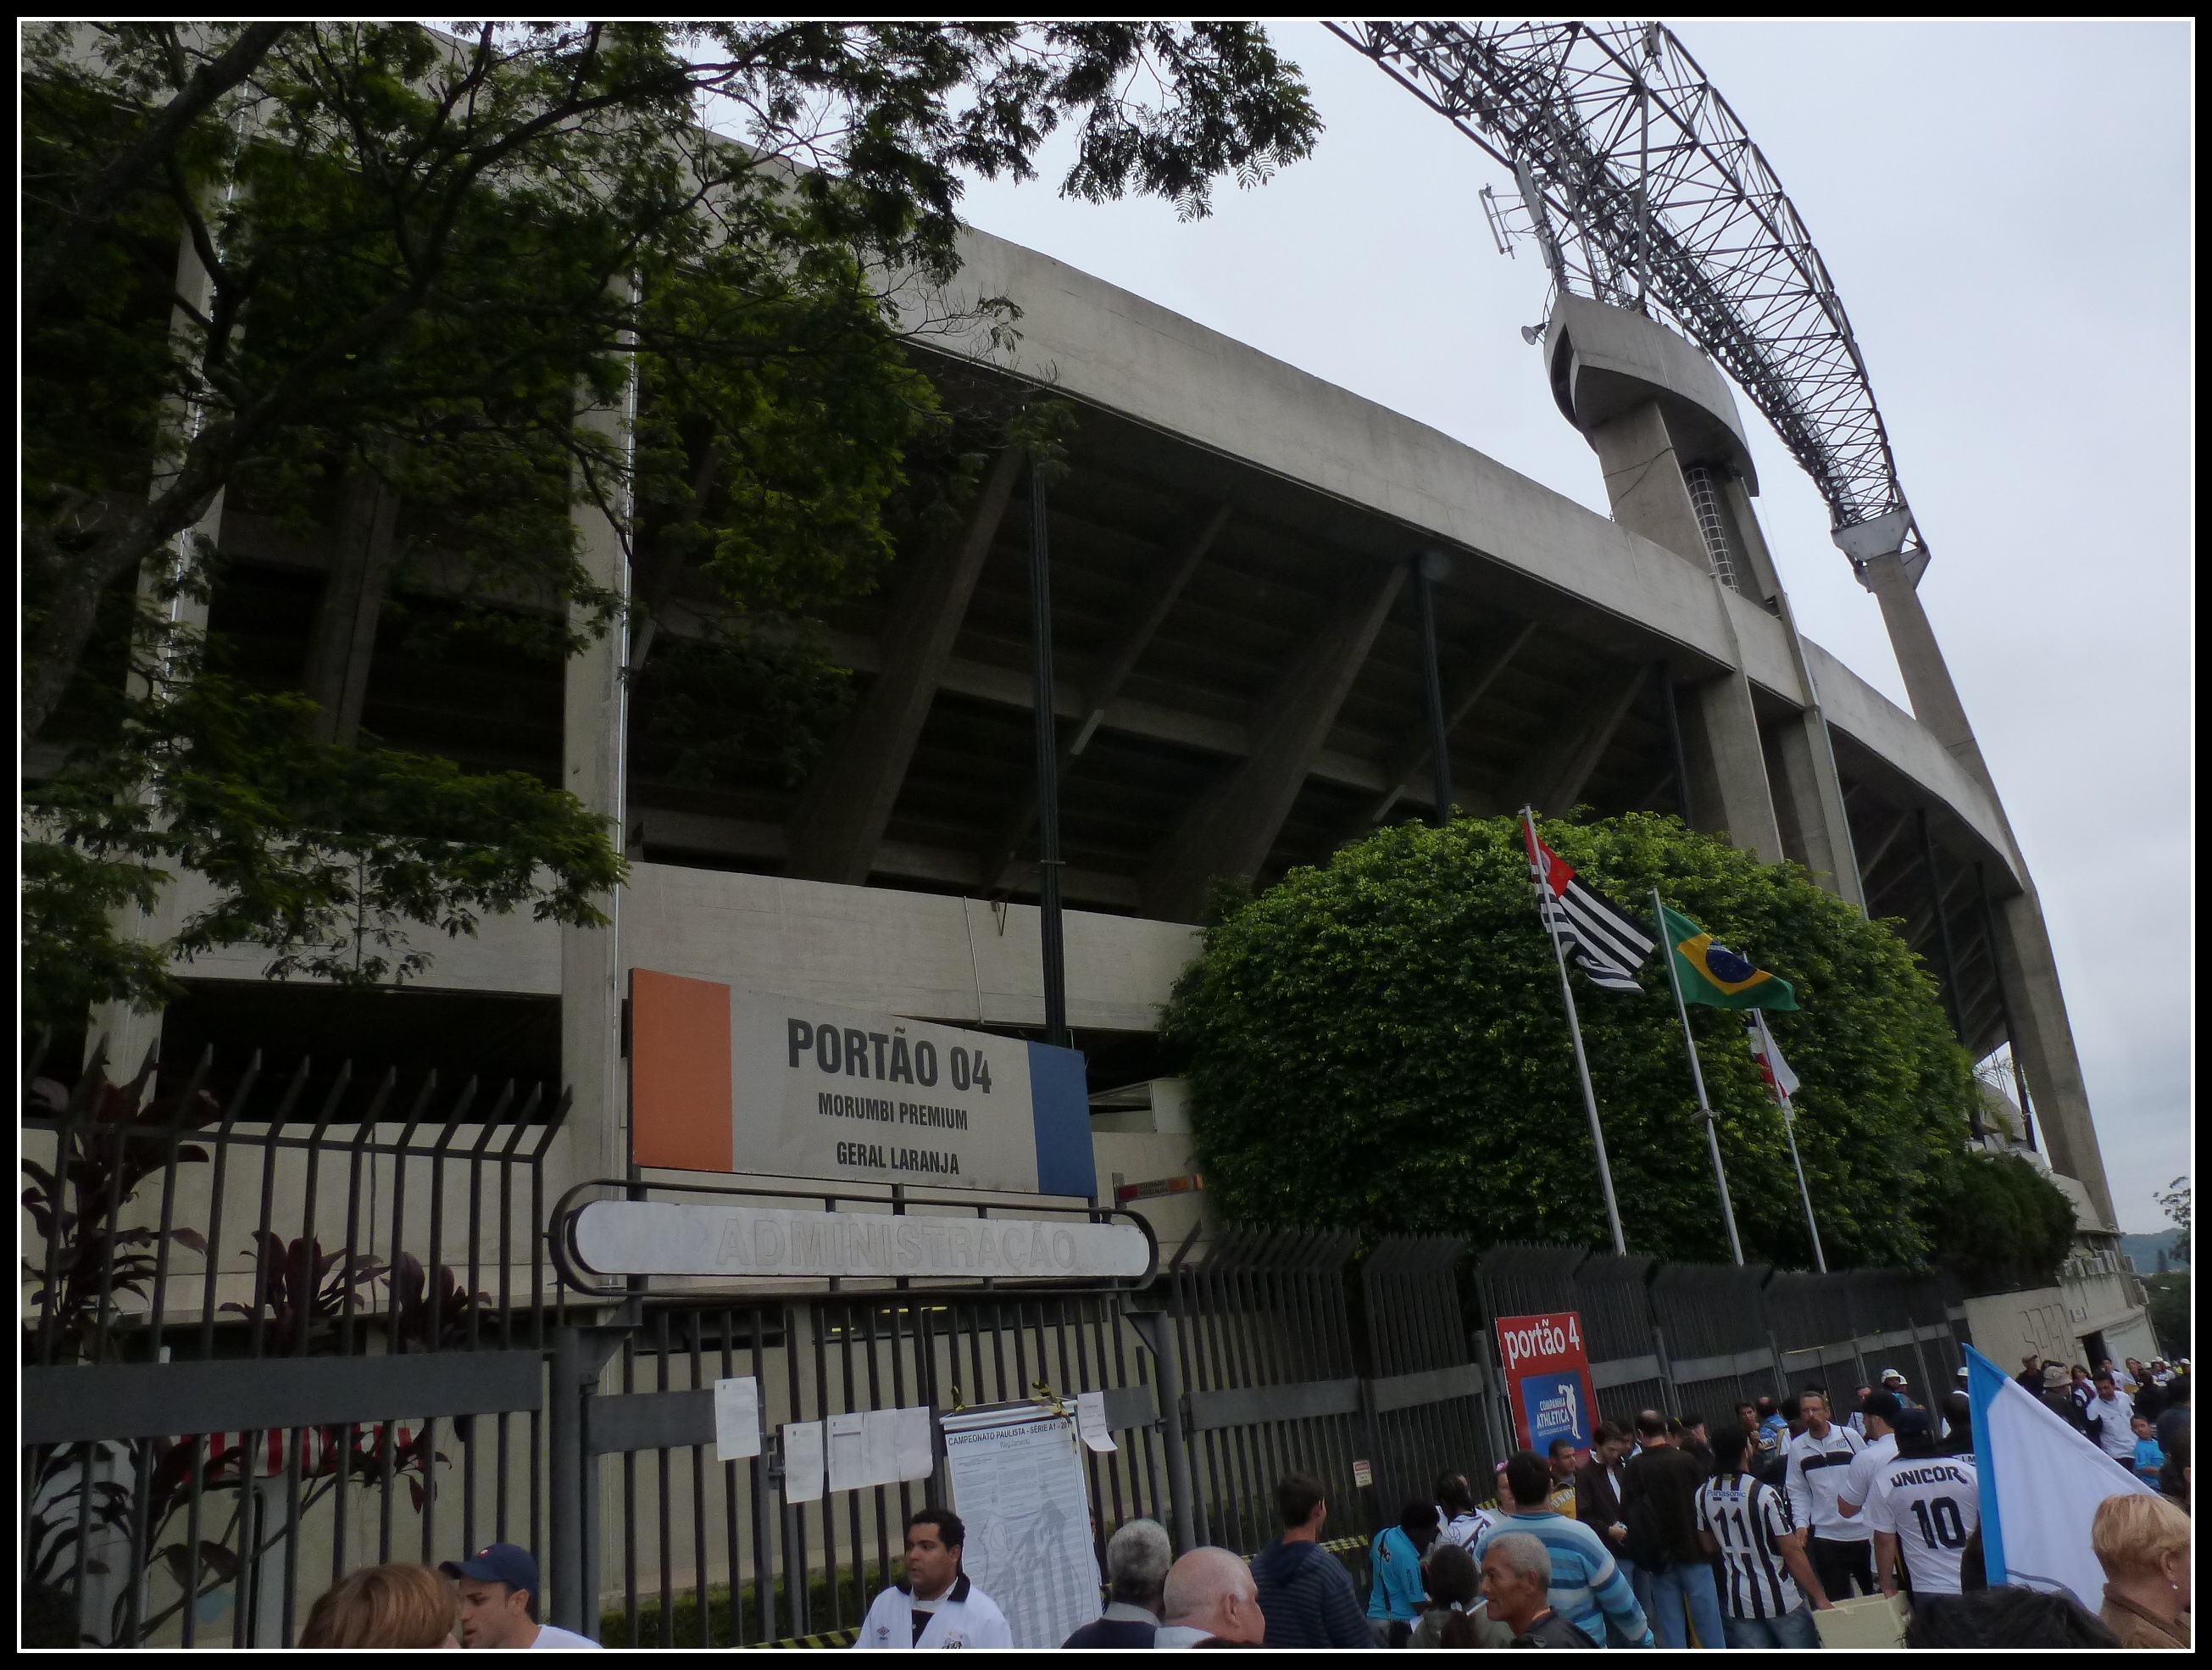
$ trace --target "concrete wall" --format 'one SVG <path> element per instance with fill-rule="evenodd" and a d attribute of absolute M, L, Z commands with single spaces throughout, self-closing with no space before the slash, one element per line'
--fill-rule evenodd
<path fill-rule="evenodd" d="M 1037 911 L 1030 905 L 994 906 L 984 900 L 640 863 L 625 901 L 623 964 L 925 1018 L 1000 1025 L 1041 1025 L 1043 1017 Z M 1198 929 L 1189 926 L 1072 911 L 1066 913 L 1069 1021 L 1079 1029 L 1151 1030 L 1176 978 L 1199 948 Z"/>
<path fill-rule="evenodd" d="M 2063 1293 L 2057 1286 L 1968 1298 L 1965 1302 L 1970 1338 L 1974 1346 L 2010 1373 L 2020 1372 L 2021 1357 L 2031 1352 L 2041 1357 L 2070 1362 L 2078 1358 L 2080 1343 L 2070 1322 Z"/>
<path fill-rule="evenodd" d="M 1036 909 L 938 895 L 638 862 L 622 903 L 621 967 L 636 966 L 956 1023 L 1038 1026 L 1043 1015 Z M 1071 910 L 1066 915 L 1071 1024 L 1084 1029 L 1150 1031 L 1175 979 L 1199 948 L 1197 928 Z M 514 915 L 486 919 L 476 936 L 452 940 L 421 929 L 415 941 L 436 957 L 423 987 L 555 994 L 562 988 L 559 929 Z M 231 947 L 204 956 L 179 972 L 209 978 L 259 978 L 270 960 L 252 947 Z M 184 887 L 187 909 L 208 897 L 196 877 Z"/>

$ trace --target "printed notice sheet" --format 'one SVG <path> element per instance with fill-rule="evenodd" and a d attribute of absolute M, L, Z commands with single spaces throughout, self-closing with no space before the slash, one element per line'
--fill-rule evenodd
<path fill-rule="evenodd" d="M 823 1496 L 824 1448 L 823 1423 L 816 1422 L 788 1423 L 782 1427 L 785 1475 L 784 1500 L 793 1504 L 821 1501 Z"/>
<path fill-rule="evenodd" d="M 1079 1393 L 1076 1400 L 1078 1430 L 1084 1443 L 1093 1452 L 1108 1453 L 1115 1451 L 1118 1447 L 1108 1424 L 1103 1391 L 1085 1391 Z"/>
<path fill-rule="evenodd" d="M 830 1415 L 825 1421 L 829 1481 L 829 1488 L 834 1491 L 861 1488 L 871 1482 L 866 1471 L 866 1416 L 860 1412 Z"/>
<path fill-rule="evenodd" d="M 1077 1628 L 1099 1617 L 1100 1577 L 1091 1536 L 1090 1503 L 1073 1423 L 1066 1415 L 1042 1415 L 1031 1408 L 944 1420 L 954 1505 L 968 1526 L 964 1569 L 1006 1613 L 1016 1647 L 1055 1649 Z"/>
<path fill-rule="evenodd" d="M 729 1461 L 758 1456 L 763 1449 L 758 1409 L 757 1386 L 754 1376 L 719 1379 L 714 1384 L 714 1406 L 718 1461 Z"/>

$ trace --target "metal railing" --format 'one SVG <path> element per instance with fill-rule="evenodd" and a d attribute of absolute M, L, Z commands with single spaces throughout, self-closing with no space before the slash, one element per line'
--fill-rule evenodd
<path fill-rule="evenodd" d="M 1384 1238 L 1363 1256 L 1348 1233 L 1234 1229 L 1179 1248 L 1151 1285 L 816 1283 L 717 1292 L 563 1283 L 549 1251 L 545 1158 L 567 1106 L 537 1092 L 356 1084 L 343 1069 L 308 1104 L 307 1064 L 280 1080 L 250 1063 L 217 1097 L 207 1056 L 178 1084 L 86 1073 L 71 1089 L 32 1075 L 25 1112 L 27 1246 L 22 1313 L 26 1636 L 45 1645 L 291 1645 L 311 1599 L 356 1563 L 453 1558 L 492 1539 L 520 1541 L 546 1556 L 551 1618 L 623 1645 L 713 1648 L 842 1636 L 894 1571 L 906 1515 L 947 1492 L 941 1433 L 927 1477 L 790 1500 L 779 1437 L 787 1423 L 916 1405 L 935 1411 L 1100 1392 L 1116 1449 L 1085 1454 L 1095 1545 L 1139 1515 L 1249 1555 L 1274 1538 L 1273 1484 L 1293 1468 L 1321 1478 L 1355 1573 L 1361 1543 L 1444 1471 L 1480 1480 L 1512 1442 L 1513 1415 L 1475 1322 L 1505 1315 L 1578 1311 L 1602 1413 L 1625 1419 L 1642 1406 L 1721 1415 L 1736 1398 L 1865 1378 L 1893 1361 L 1935 1393 L 1957 1366 L 1954 1297 L 1933 1278 L 1881 1271 L 1819 1277 L 1505 1245 L 1470 1260 L 1454 1238 Z M 760 1454 L 724 1461 L 714 1451 L 714 1383 L 751 1375 L 765 1438 Z M 969 1203 L 900 1200 L 878 1208 L 993 1211 Z"/>
<path fill-rule="evenodd" d="M 211 1051 L 174 1087 L 159 1082 L 153 1057 L 127 1085 L 110 1083 L 100 1049 L 73 1085 L 43 1076 L 37 1049 L 27 1076 L 22 1125 L 26 1250 L 21 1303 L 26 1631 L 41 1645 L 202 1645 L 211 1633 L 238 1647 L 290 1644 L 307 1601 L 368 1552 L 446 1557 L 475 1547 L 482 1533 L 534 1536 L 543 1522 L 538 1362 L 560 1296 L 532 1227 L 544 1216 L 543 1159 L 568 1104 L 515 1084 L 441 1095 L 434 1075 L 403 1097 L 395 1075 L 361 1086 L 346 1066 L 310 1104 L 310 1063 L 278 1079 L 254 1056 L 218 1098 Z"/>

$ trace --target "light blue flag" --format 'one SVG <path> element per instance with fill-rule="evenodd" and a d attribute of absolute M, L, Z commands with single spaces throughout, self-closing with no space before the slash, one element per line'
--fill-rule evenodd
<path fill-rule="evenodd" d="M 2101 1603 L 2104 1574 L 2091 1545 L 2091 1527 L 2098 1505 L 2111 1496 L 2133 1492 L 2151 1493 L 2141 1480 L 2025 1389 L 1986 1356 L 1969 1345 L 1966 1349 L 1984 1557 L 1988 1582 L 2069 1594 L 2094 1613 Z"/>

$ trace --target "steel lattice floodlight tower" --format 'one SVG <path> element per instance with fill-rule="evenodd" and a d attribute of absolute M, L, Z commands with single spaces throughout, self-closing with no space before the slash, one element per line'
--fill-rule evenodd
<path fill-rule="evenodd" d="M 1748 394 L 1822 492 L 1838 541 L 1854 561 L 1900 549 L 1925 562 L 1860 351 L 1833 284 L 1797 213 L 1743 125 L 1677 38 L 1658 22 L 1602 26 L 1571 21 L 1488 26 L 1447 22 L 1349 23 L 1328 26 L 1515 172 L 1534 233 L 1559 289 L 1668 320 L 1711 356 Z"/>
<path fill-rule="evenodd" d="M 1834 540 L 1880 602 L 1916 714 L 1994 794 L 1985 765 L 1915 591 L 1929 555 L 1904 494 L 1861 353 L 1832 280 L 1800 217 L 1743 125 L 1679 40 L 1662 24 L 1360 22 L 1328 25 L 1515 173 L 1525 215 L 1559 291 L 1663 320 L 1697 344 L 1747 393 L 1824 496 Z"/>

